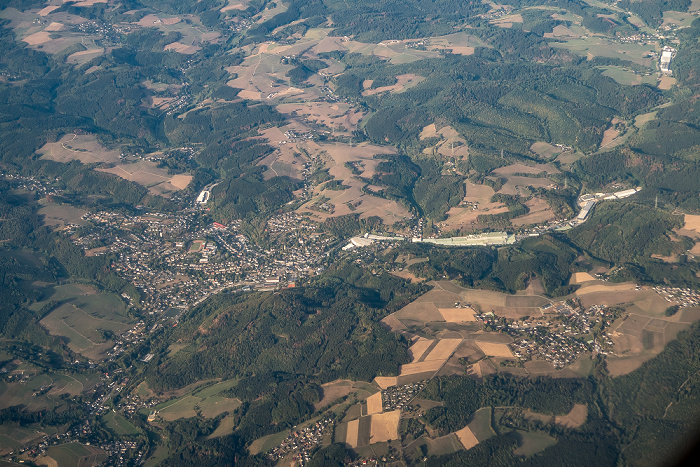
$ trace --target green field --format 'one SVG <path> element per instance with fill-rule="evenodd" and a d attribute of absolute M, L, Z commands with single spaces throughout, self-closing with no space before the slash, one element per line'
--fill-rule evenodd
<path fill-rule="evenodd" d="M 473 420 L 467 425 L 480 443 L 496 434 L 491 427 L 491 408 L 489 407 L 478 409 L 474 414 Z"/>
<path fill-rule="evenodd" d="M 514 454 L 522 456 L 530 456 L 539 452 L 557 443 L 556 439 L 555 439 L 550 436 L 543 433 L 538 433 L 518 431 L 517 433 L 521 436 L 521 444 L 514 452 Z"/>
<path fill-rule="evenodd" d="M 103 416 L 102 420 L 110 431 L 117 436 L 134 435 L 141 433 L 141 431 L 125 418 L 112 410 Z"/>
<path fill-rule="evenodd" d="M 89 466 L 104 462 L 106 456 L 102 450 L 92 447 L 76 443 L 72 443 L 51 447 L 47 450 L 46 456 L 56 461 L 59 467 Z"/>
<path fill-rule="evenodd" d="M 109 339 L 105 339 L 105 334 L 112 334 L 117 335 L 129 328 L 132 319 L 126 313 L 126 307 L 122 299 L 115 294 L 103 293 L 93 293 L 89 295 L 84 295 L 91 289 L 76 284 L 72 284 L 67 286 L 57 287 L 50 300 L 55 300 L 54 295 L 60 298 L 65 297 L 62 304 L 42 319 L 40 323 L 52 334 L 68 338 L 70 348 L 75 351 L 91 358 L 99 358 L 102 351 L 111 346 Z"/>
<path fill-rule="evenodd" d="M 573 39 L 563 42 L 553 42 L 549 44 L 550 47 L 566 49 L 576 54 L 584 56 L 603 57 L 615 58 L 651 68 L 652 62 L 650 58 L 644 57 L 649 51 L 654 51 L 656 46 L 632 44 L 621 44 L 609 41 L 608 39 L 597 36 L 592 36 L 587 38 Z"/>
<path fill-rule="evenodd" d="M 604 67 L 597 67 L 603 71 L 603 75 L 611 78 L 620 84 L 635 86 L 633 85 L 647 84 L 655 86 L 657 82 L 657 77 L 653 75 L 644 76 L 633 71 L 625 68 L 613 66 L 608 66 Z"/>
<path fill-rule="evenodd" d="M 199 390 L 196 390 L 191 394 L 175 399 L 161 403 L 153 408 L 163 420 L 172 421 L 183 418 L 188 418 L 193 417 L 199 414 L 204 417 L 209 418 L 213 418 L 225 412 L 231 412 L 241 405 L 241 401 L 235 398 L 228 398 L 218 395 L 223 391 L 227 390 L 236 385 L 237 380 L 233 379 L 216 383 Z M 145 409 L 140 411 L 143 415 L 150 413 L 150 409 Z"/>

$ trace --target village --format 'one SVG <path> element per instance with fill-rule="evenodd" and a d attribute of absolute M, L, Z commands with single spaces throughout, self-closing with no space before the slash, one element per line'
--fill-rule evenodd
<path fill-rule="evenodd" d="M 142 308 L 150 314 L 174 316 L 224 289 L 239 288 L 243 290 L 270 289 L 294 286 L 297 279 L 316 274 L 337 240 L 329 234 L 316 232 L 316 225 L 293 213 L 278 215 L 268 220 L 266 234 L 271 237 L 263 248 L 245 233 L 240 220 L 224 225 L 216 222 L 201 224 L 196 210 L 189 210 L 182 215 L 154 214 L 133 216 L 105 211 L 87 214 L 82 218 L 93 227 L 83 228 L 71 237 L 89 255 L 113 254 L 117 256 L 112 266 L 115 272 L 128 280 L 143 293 Z"/>

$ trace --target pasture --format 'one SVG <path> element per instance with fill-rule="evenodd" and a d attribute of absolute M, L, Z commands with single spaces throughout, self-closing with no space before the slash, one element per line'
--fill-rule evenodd
<path fill-rule="evenodd" d="M 595 35 L 582 38 L 576 38 L 560 42 L 552 42 L 548 45 L 555 48 L 564 48 L 575 54 L 588 57 L 590 59 L 594 57 L 601 57 L 616 58 L 625 61 L 630 61 L 639 65 L 650 68 L 652 67 L 652 59 L 647 57 L 649 51 L 659 51 L 659 45 L 640 45 L 633 43 L 626 43 L 624 44 L 613 42 L 604 37 Z"/>
<path fill-rule="evenodd" d="M 105 424 L 108 430 L 112 432 L 116 436 L 135 435 L 142 432 L 129 421 L 120 414 L 115 412 L 113 409 L 106 414 L 101 417 L 101 419 Z"/>
<path fill-rule="evenodd" d="M 77 296 L 62 304 L 47 315 L 39 322 L 53 335 L 59 335 L 68 339 L 68 346 L 74 351 L 92 359 L 99 359 L 103 357 L 103 352 L 112 346 L 114 342 L 105 335 L 112 334 L 118 335 L 128 329 L 132 320 L 126 314 L 126 307 L 121 298 L 113 294 L 101 293 L 97 294 Z"/>
<path fill-rule="evenodd" d="M 214 383 L 210 385 L 205 383 L 204 387 L 191 392 L 190 394 L 184 395 L 157 405 L 153 408 L 159 417 L 166 421 L 172 421 L 184 418 L 190 418 L 199 415 L 206 418 L 213 418 L 225 412 L 232 412 L 241 405 L 241 401 L 236 398 L 229 398 L 221 396 L 220 393 L 233 387 L 238 381 L 234 379 Z M 146 415 L 150 410 L 145 409 L 140 412 Z"/>
<path fill-rule="evenodd" d="M 519 431 L 517 432 L 520 436 L 520 445 L 515 449 L 513 453 L 520 456 L 528 457 L 540 452 L 551 446 L 555 445 L 558 441 L 556 439 L 544 433 L 538 432 L 531 432 Z"/>
<path fill-rule="evenodd" d="M 67 205 L 47 204 L 38 210 L 38 214 L 43 216 L 43 221 L 44 225 L 53 226 L 60 226 L 60 227 L 71 224 L 83 225 L 87 223 L 80 218 L 89 211 Z"/>
<path fill-rule="evenodd" d="M 657 83 L 657 76 L 654 74 L 641 74 L 630 69 L 616 66 L 603 66 L 597 68 L 603 70 L 603 75 L 611 78 L 621 85 L 635 86 L 643 84 L 647 84 L 654 87 Z"/>
<path fill-rule="evenodd" d="M 85 467 L 99 464 L 106 461 L 107 457 L 106 453 L 98 448 L 77 443 L 69 443 L 56 446 L 49 447 L 43 459 L 41 458 L 37 459 L 41 464 L 41 460 L 47 461 L 48 465 L 52 465 L 51 460 L 56 465 L 60 467 L 66 466 Z"/>

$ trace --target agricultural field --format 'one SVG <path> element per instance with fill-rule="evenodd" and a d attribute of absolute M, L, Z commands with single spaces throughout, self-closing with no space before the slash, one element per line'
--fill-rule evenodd
<path fill-rule="evenodd" d="M 115 149 L 109 149 L 100 144 L 94 135 L 84 134 L 68 134 L 61 137 L 58 141 L 50 143 L 46 143 L 38 152 L 43 158 L 59 162 L 68 162 L 77 160 L 85 164 L 94 163 L 117 163 L 120 159 L 120 152 Z"/>
<path fill-rule="evenodd" d="M 72 443 L 49 447 L 44 457 L 37 459 L 37 463 L 41 464 L 45 462 L 48 465 L 86 467 L 98 464 L 104 462 L 107 458 L 106 453 L 102 450 L 98 448 L 77 443 Z"/>
<path fill-rule="evenodd" d="M 107 428 L 107 429 L 117 436 L 127 436 L 141 433 L 141 431 L 120 414 L 112 410 L 100 418 Z"/>
<path fill-rule="evenodd" d="M 544 433 L 538 432 L 517 431 L 520 436 L 520 444 L 514 452 L 515 455 L 528 457 L 540 452 L 551 446 L 555 445 L 558 441 L 556 439 Z"/>
<path fill-rule="evenodd" d="M 62 227 L 69 224 L 78 225 L 83 225 L 87 223 L 80 218 L 89 211 L 77 208 L 68 205 L 46 204 L 39 210 L 39 214 L 44 216 L 43 221 L 45 225 L 53 227 Z"/>
<path fill-rule="evenodd" d="M 140 161 L 128 163 L 118 164 L 108 168 L 97 168 L 98 171 L 112 174 L 122 178 L 139 184 L 149 189 L 151 193 L 166 197 L 176 191 L 182 190 L 186 188 L 193 177 L 187 174 L 170 175 L 166 169 L 159 168 L 155 162 L 147 161 Z"/>
<path fill-rule="evenodd" d="M 99 359 L 104 358 L 104 352 L 113 346 L 112 335 L 118 335 L 128 329 L 133 320 L 126 315 L 126 306 L 121 298 L 113 294 L 102 293 L 78 296 L 62 303 L 39 322 L 52 334 L 65 337 L 68 341 L 68 346 L 74 351 L 92 359 Z"/>
<path fill-rule="evenodd" d="M 550 47 L 566 49 L 575 54 L 589 58 L 600 57 L 616 58 L 625 61 L 630 61 L 637 64 L 651 69 L 653 65 L 652 61 L 648 56 L 648 52 L 659 52 L 660 48 L 658 45 L 641 45 L 629 43 L 621 44 L 610 40 L 602 36 L 595 35 L 584 38 L 580 38 L 572 39 L 561 42 L 555 42 L 549 43 Z"/>
<path fill-rule="evenodd" d="M 167 401 L 155 406 L 152 410 L 156 412 L 156 421 L 160 419 L 168 422 L 184 418 L 190 418 L 199 415 L 206 418 L 213 418 L 225 412 L 232 412 L 241 405 L 241 401 L 236 398 L 229 398 L 221 396 L 220 393 L 233 387 L 237 382 L 236 380 L 229 380 L 216 383 L 194 391 L 187 391 L 189 394 Z M 150 414 L 150 410 L 144 410 L 141 412 L 145 415 Z"/>
<path fill-rule="evenodd" d="M 632 70 L 621 67 L 611 66 L 599 67 L 603 71 L 603 75 L 611 78 L 620 84 L 632 86 L 647 84 L 653 86 L 657 85 L 658 77 L 654 74 L 650 73 L 646 74 L 641 74 Z"/>

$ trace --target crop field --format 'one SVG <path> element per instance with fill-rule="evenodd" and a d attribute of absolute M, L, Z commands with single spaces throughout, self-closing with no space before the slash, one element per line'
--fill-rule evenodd
<path fill-rule="evenodd" d="M 462 343 L 462 339 L 440 339 L 435 346 L 429 353 L 429 354 L 422 359 L 425 361 L 431 361 L 435 360 L 444 361 L 448 359 L 459 345 Z"/>
<path fill-rule="evenodd" d="M 616 293 L 621 292 L 625 292 L 634 291 L 635 287 L 635 284 L 631 283 L 609 284 L 605 283 L 600 283 L 598 284 L 590 285 L 582 287 L 576 291 L 576 295 L 581 296 L 588 294 L 599 292 L 614 292 Z"/>
<path fill-rule="evenodd" d="M 528 165 L 520 163 L 513 164 L 495 169 L 493 172 L 499 175 L 508 176 L 512 176 L 518 174 L 522 174 L 537 175 L 543 172 L 550 174 L 556 174 L 561 173 L 554 164 L 549 163 L 543 164 L 534 164 Z M 540 144 L 538 143 L 534 143 L 533 146 Z M 552 146 L 558 150 L 560 149 L 554 146 Z"/>
<path fill-rule="evenodd" d="M 532 198 L 524 203 L 528 208 L 529 212 L 525 215 L 511 219 L 511 225 L 520 226 L 532 224 L 540 224 L 548 221 L 554 219 L 555 216 L 553 211 L 547 202 L 540 198 Z"/>
<path fill-rule="evenodd" d="M 355 448 L 358 446 L 359 429 L 359 425 L 360 419 L 356 419 L 351 421 L 347 423 L 347 429 L 345 441 L 350 447 Z"/>
<path fill-rule="evenodd" d="M 476 317 L 474 315 L 474 310 L 470 308 L 439 308 L 438 310 L 446 322 L 452 322 L 456 323 L 465 322 L 471 322 L 476 321 Z"/>
<path fill-rule="evenodd" d="M 379 414 L 375 414 L 371 416 L 371 423 L 370 440 L 371 444 L 399 439 L 399 435 L 398 430 L 401 411 L 396 409 L 395 411 Z"/>
<path fill-rule="evenodd" d="M 586 272 L 575 272 L 577 273 L 573 273 L 570 280 L 570 284 L 579 284 L 591 281 L 596 281 L 596 278 L 594 277 L 590 274 Z"/>
<path fill-rule="evenodd" d="M 68 346 L 74 351 L 94 359 L 102 358 L 102 352 L 113 345 L 110 340 L 105 339 L 102 331 L 107 331 L 119 334 L 128 328 L 131 321 L 125 314 L 125 306 L 121 299 L 115 295 L 109 294 L 96 294 L 76 297 L 69 302 L 63 304 L 44 317 L 40 322 L 52 335 L 59 335 L 65 337 L 69 340 Z"/>
<path fill-rule="evenodd" d="M 586 422 L 587 418 L 588 410 L 586 405 L 582 404 L 575 404 L 569 413 L 565 415 L 555 417 L 555 423 L 564 426 L 568 428 L 576 428 L 582 425 Z"/>
<path fill-rule="evenodd" d="M 440 56 L 437 51 L 421 50 L 407 47 L 406 41 L 398 40 L 385 41 L 377 44 L 365 43 L 352 40 L 347 40 L 343 38 L 327 36 L 319 40 L 313 45 L 312 52 L 317 53 L 336 51 L 344 51 L 354 53 L 358 53 L 369 56 L 375 56 L 387 60 L 393 64 L 403 64 L 427 58 L 435 58 Z"/>
<path fill-rule="evenodd" d="M 149 14 L 140 19 L 139 21 L 130 23 L 131 27 L 137 26 L 145 28 L 148 27 L 156 28 L 164 32 L 166 35 L 171 32 L 176 32 L 182 35 L 178 42 L 186 47 L 193 46 L 200 48 L 203 43 L 216 41 L 219 38 L 220 34 L 209 29 L 202 25 L 198 17 L 191 15 L 186 16 L 186 22 L 181 17 L 162 14 Z M 190 53 L 179 50 L 177 46 L 169 48 L 166 45 L 165 50 L 173 50 L 180 53 Z"/>
<path fill-rule="evenodd" d="M 340 102 L 336 103 L 322 101 L 320 102 L 305 102 L 283 103 L 276 106 L 277 110 L 282 113 L 294 116 L 301 116 L 305 119 L 328 127 L 338 134 L 348 134 L 356 128 L 358 122 L 365 114 L 353 109 L 349 104 Z"/>
<path fill-rule="evenodd" d="M 241 405 L 241 401 L 236 398 L 228 398 L 218 395 L 223 391 L 229 389 L 234 386 L 237 382 L 236 380 L 227 380 L 193 391 L 190 387 L 191 394 L 185 395 L 172 400 L 161 403 L 153 408 L 162 419 L 166 421 L 172 421 L 183 418 L 189 418 L 197 416 L 198 414 L 206 418 L 213 418 L 227 411 L 232 412 Z M 150 410 L 145 410 L 141 412 L 145 414 Z"/>
<path fill-rule="evenodd" d="M 112 410 L 105 414 L 102 418 L 109 430 L 117 436 L 128 435 L 132 435 L 140 433 L 140 430 L 120 414 Z"/>
<path fill-rule="evenodd" d="M 477 344 L 482 351 L 488 356 L 500 357 L 509 358 L 513 358 L 513 354 L 509 348 L 506 344 L 496 343 L 477 341 Z"/>
<path fill-rule="evenodd" d="M 479 441 L 468 426 L 465 427 L 458 431 L 454 433 L 457 437 L 465 449 L 470 449 L 477 445 Z"/>
<path fill-rule="evenodd" d="M 487 46 L 477 37 L 462 32 L 461 32 L 448 35 L 432 37 L 427 40 L 427 48 L 431 50 L 443 50 L 453 54 L 470 55 L 474 53 L 474 48 Z"/>
<path fill-rule="evenodd" d="M 555 42 L 549 43 L 550 47 L 566 49 L 573 53 L 591 58 L 596 56 L 614 58 L 639 64 L 639 65 L 651 68 L 652 62 L 650 58 L 644 57 L 651 51 L 658 51 L 659 45 L 618 44 L 600 36 L 591 36 L 584 38 L 573 39 L 563 42 Z"/>
<path fill-rule="evenodd" d="M 66 205 L 49 204 L 42 207 L 38 212 L 39 214 L 44 216 L 43 219 L 44 224 L 50 226 L 63 226 L 67 224 L 74 224 L 83 225 L 87 223 L 80 218 L 88 211 L 85 210 Z"/>
<path fill-rule="evenodd" d="M 367 415 L 379 414 L 383 411 L 382 398 L 381 392 L 377 392 L 366 399 L 367 409 Z"/>
<path fill-rule="evenodd" d="M 230 414 L 222 419 L 217 427 L 211 435 L 209 435 L 208 439 L 212 439 L 232 434 L 235 428 L 236 424 L 236 419 L 234 415 Z M 286 432 L 284 432 L 286 439 Z"/>
<path fill-rule="evenodd" d="M 71 54 L 66 58 L 66 62 L 70 64 L 74 64 L 81 65 L 88 62 L 97 57 L 105 53 L 105 48 L 92 48 L 87 50 L 75 52 Z"/>
<path fill-rule="evenodd" d="M 423 127 L 419 139 L 424 140 L 428 138 L 439 138 L 438 143 L 434 146 L 425 148 L 422 152 L 429 155 L 437 153 L 446 156 L 460 158 L 466 158 L 468 155 L 466 140 L 450 125 L 442 126 L 438 129 L 435 123 Z"/>
<path fill-rule="evenodd" d="M 328 202 L 334 206 L 333 213 L 319 212 L 312 209 L 315 202 L 314 198 L 299 208 L 298 213 L 310 215 L 319 220 L 324 220 L 329 217 L 345 215 L 354 213 L 360 214 L 362 218 L 372 216 L 378 216 L 386 223 L 390 224 L 404 219 L 409 216 L 408 210 L 402 205 L 396 201 L 365 194 L 362 190 L 367 183 L 355 177 L 345 163 L 360 161 L 364 166 L 363 177 L 370 177 L 374 175 L 374 169 L 380 161 L 372 156 L 379 154 L 391 154 L 395 151 L 388 148 L 367 144 L 353 145 L 339 143 L 318 145 L 318 151 L 325 162 L 325 166 L 331 176 L 350 187 L 341 191 L 323 191 L 323 186 L 316 186 L 315 195 L 322 195 L 331 198 Z"/>
<path fill-rule="evenodd" d="M 511 28 L 514 24 L 518 23 L 523 24 L 523 17 L 519 14 L 508 15 L 502 16 L 498 18 L 493 19 L 489 22 L 493 25 L 500 27 L 507 28 Z"/>
<path fill-rule="evenodd" d="M 317 410 L 327 406 L 338 399 L 351 393 L 354 389 L 353 382 L 349 380 L 337 380 L 332 382 L 326 383 L 321 386 L 323 393 L 322 399 L 313 406 Z"/>
<path fill-rule="evenodd" d="M 611 78 L 620 84 L 625 85 L 634 86 L 643 84 L 647 84 L 653 86 L 657 85 L 657 78 L 655 74 L 643 75 L 627 68 L 612 66 L 599 67 L 603 70 L 603 75 Z"/>
<path fill-rule="evenodd" d="M 255 455 L 262 452 L 265 452 L 274 447 L 280 444 L 289 434 L 289 430 L 283 430 L 283 431 L 273 434 L 265 436 L 256 440 L 250 445 L 248 449 L 251 454 Z"/>
<path fill-rule="evenodd" d="M 383 92 L 398 93 L 416 85 L 425 79 L 424 77 L 414 74 L 404 74 L 396 76 L 397 82 L 393 85 L 371 88 L 372 81 L 370 80 L 363 83 L 364 90 L 362 93 L 363 96 L 368 96 L 378 94 Z"/>
<path fill-rule="evenodd" d="M 66 466 L 85 467 L 99 464 L 103 462 L 107 459 L 106 453 L 100 449 L 92 446 L 88 446 L 77 443 L 70 443 L 57 446 L 49 447 L 44 458 L 38 460 L 40 464 L 43 459 L 49 466 L 52 460 L 56 466 Z"/>
<path fill-rule="evenodd" d="M 495 435 L 495 433 L 491 427 L 491 407 L 485 407 L 476 411 L 471 422 L 467 426 L 480 443 Z"/>
<path fill-rule="evenodd" d="M 548 160 L 553 158 L 562 153 L 562 149 L 558 147 L 545 142 L 536 142 L 531 145 L 530 150 L 539 156 L 540 158 Z"/>
<path fill-rule="evenodd" d="M 434 341 L 427 339 L 423 338 L 419 338 L 409 349 L 409 351 L 412 357 L 412 361 L 420 361 L 423 356 L 426 352 L 433 344 Z"/>
<path fill-rule="evenodd" d="M 59 162 L 69 162 L 73 160 L 78 160 L 84 164 L 95 163 L 115 163 L 119 161 L 120 152 L 116 150 L 111 150 L 106 148 L 99 143 L 94 135 L 85 135 L 67 134 L 56 142 L 46 144 L 37 151 L 42 154 L 42 158 L 52 160 Z"/>
<path fill-rule="evenodd" d="M 434 372 L 438 370 L 443 364 L 445 360 L 430 360 L 428 361 L 418 362 L 401 365 L 400 376 L 411 375 L 430 372 Z"/>
<path fill-rule="evenodd" d="M 36 431 L 30 428 L 8 425 L 0 425 L 0 455 L 7 453 L 3 451 L 15 450 L 23 445 L 28 444 L 48 434 L 49 430 L 46 430 L 47 432 Z"/>
<path fill-rule="evenodd" d="M 96 170 L 118 176 L 122 178 L 139 184 L 148 188 L 152 192 L 163 196 L 182 189 L 186 188 L 193 177 L 187 174 L 170 175 L 166 169 L 159 168 L 155 162 L 147 161 L 138 161 L 138 162 L 119 164 L 109 168 L 98 168 Z"/>
<path fill-rule="evenodd" d="M 547 178 L 538 178 L 522 176 L 507 176 L 507 181 L 499 191 L 499 193 L 513 195 L 527 196 L 528 194 L 524 188 L 528 187 L 541 188 L 546 188 L 556 184 L 554 181 Z"/>
<path fill-rule="evenodd" d="M 522 439 L 521 440 L 522 444 L 517 448 L 515 449 L 514 454 L 528 457 L 540 452 L 551 446 L 555 445 L 558 441 L 556 439 L 544 433 L 538 432 L 528 432 L 518 431 Z"/>

